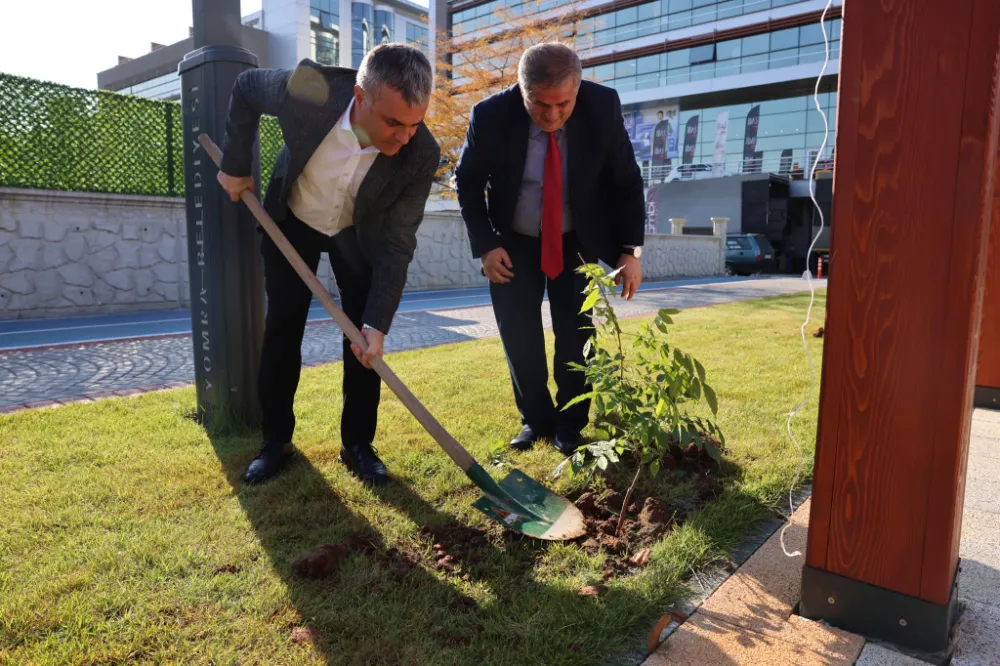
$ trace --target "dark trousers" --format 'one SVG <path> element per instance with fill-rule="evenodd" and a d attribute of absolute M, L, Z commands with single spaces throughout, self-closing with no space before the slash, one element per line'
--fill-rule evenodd
<path fill-rule="evenodd" d="M 259 389 L 262 411 L 262 433 L 265 444 L 282 444 L 291 442 L 295 425 L 293 405 L 302 363 L 301 349 L 312 293 L 266 233 L 262 244 L 267 310 L 259 380 Z M 293 216 L 290 211 L 280 228 L 314 274 L 323 251 L 328 253 L 341 297 L 341 306 L 352 322 L 360 328 L 371 282 L 371 268 L 361 253 L 354 227 L 349 227 L 332 238 L 316 231 Z M 341 420 L 341 435 L 343 444 L 372 443 L 376 430 L 381 381 L 377 373 L 364 367 L 351 352 L 349 339 L 343 338 L 343 406 Z"/>
<path fill-rule="evenodd" d="M 585 363 L 583 348 L 593 332 L 590 313 L 580 314 L 587 280 L 574 271 L 581 263 L 582 249 L 574 233 L 563 235 L 564 270 L 552 281 L 541 271 L 541 244 L 539 239 L 512 233 L 505 241 L 504 248 L 510 256 L 514 278 L 507 284 L 490 283 L 490 291 L 495 315 L 510 371 L 516 403 L 524 424 L 545 435 L 557 432 L 578 433 L 585 428 L 589 420 L 590 401 L 583 401 L 563 412 L 563 406 L 577 396 L 591 390 L 582 371 L 568 367 L 570 362 Z M 558 388 L 554 405 L 548 387 L 548 370 L 541 312 L 542 300 L 547 289 L 555 342 L 553 374 Z M 589 263 L 597 260 L 583 255 Z"/>

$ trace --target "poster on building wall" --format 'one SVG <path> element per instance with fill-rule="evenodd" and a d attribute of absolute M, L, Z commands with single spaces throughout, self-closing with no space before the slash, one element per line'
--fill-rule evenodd
<path fill-rule="evenodd" d="M 682 160 L 683 164 L 692 164 L 697 147 L 699 120 L 699 115 L 694 115 L 686 122 L 683 156 Z"/>
<path fill-rule="evenodd" d="M 631 140 L 634 139 L 635 133 L 635 121 L 636 111 L 623 111 L 623 124 Z"/>
<path fill-rule="evenodd" d="M 760 105 L 755 105 L 749 111 L 746 118 L 746 125 L 743 158 L 743 173 L 759 173 L 762 165 L 758 163 L 756 150 L 760 113 Z"/>
<path fill-rule="evenodd" d="M 669 150 L 669 139 L 672 129 L 672 124 L 670 120 L 664 119 L 659 121 L 654 126 L 652 130 L 651 149 L 651 161 L 653 166 L 662 166 L 670 163 Z"/>
<path fill-rule="evenodd" d="M 622 113 L 633 147 L 636 161 L 650 161 L 655 165 L 665 165 L 678 158 L 679 129 L 678 124 L 679 106 L 675 101 L 639 105 Z"/>
<path fill-rule="evenodd" d="M 720 176 L 725 173 L 726 147 L 726 143 L 728 135 L 728 127 L 729 111 L 723 111 L 716 117 L 716 131 L 713 158 L 713 175 Z"/>

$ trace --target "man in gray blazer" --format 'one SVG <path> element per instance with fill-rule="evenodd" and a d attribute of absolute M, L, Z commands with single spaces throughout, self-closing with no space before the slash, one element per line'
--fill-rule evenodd
<path fill-rule="evenodd" d="M 251 175 L 252 150 L 261 114 L 277 116 L 284 140 L 262 204 L 314 273 L 322 252 L 328 253 L 346 314 L 362 331 L 369 347 L 365 354 L 345 337 L 341 461 L 365 482 L 382 483 L 388 480 L 386 468 L 371 446 L 376 430 L 381 381 L 369 361 L 383 353 L 384 340 L 398 307 L 416 244 L 416 233 L 440 158 L 440 148 L 423 122 L 432 89 L 432 68 L 420 50 L 400 44 L 383 44 L 369 52 L 357 70 L 321 66 L 305 59 L 294 69 L 250 69 L 238 76 L 231 95 L 219 182 L 235 202 L 243 190 L 254 188 Z M 292 438 L 295 422 L 293 404 L 301 369 L 301 346 L 312 294 L 269 237 L 264 236 L 262 250 L 268 303 L 259 382 L 263 421 L 263 447 L 246 472 L 242 480 L 251 484 L 274 477 L 283 469 L 293 451 Z"/>

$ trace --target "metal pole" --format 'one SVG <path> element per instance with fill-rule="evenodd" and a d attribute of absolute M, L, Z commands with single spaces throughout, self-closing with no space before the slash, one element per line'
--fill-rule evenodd
<path fill-rule="evenodd" d="M 193 0 L 194 48 L 180 64 L 188 248 L 193 344 L 199 418 L 205 423 L 255 427 L 260 421 L 257 381 L 264 315 L 264 296 L 259 234 L 252 214 L 240 202 L 232 202 L 216 182 L 217 169 L 198 142 L 198 134 L 205 133 L 222 143 L 231 90 L 236 77 L 243 71 L 258 65 L 257 57 L 241 46 L 240 0 Z M 259 143 L 256 147 L 253 174 L 260 192 Z"/>

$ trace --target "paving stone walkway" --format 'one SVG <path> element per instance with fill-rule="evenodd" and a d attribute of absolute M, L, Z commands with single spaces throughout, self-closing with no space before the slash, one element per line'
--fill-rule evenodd
<path fill-rule="evenodd" d="M 5 412 L 57 402 L 67 402 L 179 386 L 193 381 L 194 373 L 191 335 L 79 345 L 67 347 L 0 353 L 0 410 Z M 800 278 L 775 278 L 767 280 L 676 287 L 639 293 L 632 301 L 616 303 L 616 312 L 623 318 L 646 315 L 666 307 L 685 309 L 808 291 L 807 282 Z M 498 336 L 493 310 L 487 307 L 398 314 L 386 342 L 387 353 Z M 339 328 L 330 320 L 311 323 L 307 328 L 303 344 L 303 363 L 309 365 L 340 360 L 342 356 L 342 338 Z M 547 305 L 542 308 L 546 328 L 551 326 Z M 825 281 L 814 281 L 816 288 L 825 288 Z"/>
<path fill-rule="evenodd" d="M 777 528 L 772 536 L 730 575 L 707 571 L 709 590 L 692 596 L 695 604 L 682 603 L 680 609 L 687 618 L 681 623 L 672 622 L 667 628 L 668 637 L 642 666 L 865 666 L 926 666 L 928 662 L 911 658 L 888 646 L 798 616 L 794 610 L 801 598 L 802 558 L 787 558 L 783 553 Z M 960 551 L 959 601 L 961 610 L 956 629 L 952 666 L 1000 666 L 1000 502 L 1000 411 L 979 410 L 974 411 L 970 443 Z M 806 503 L 793 513 L 786 539 L 788 549 L 806 552 L 810 505 Z"/>

